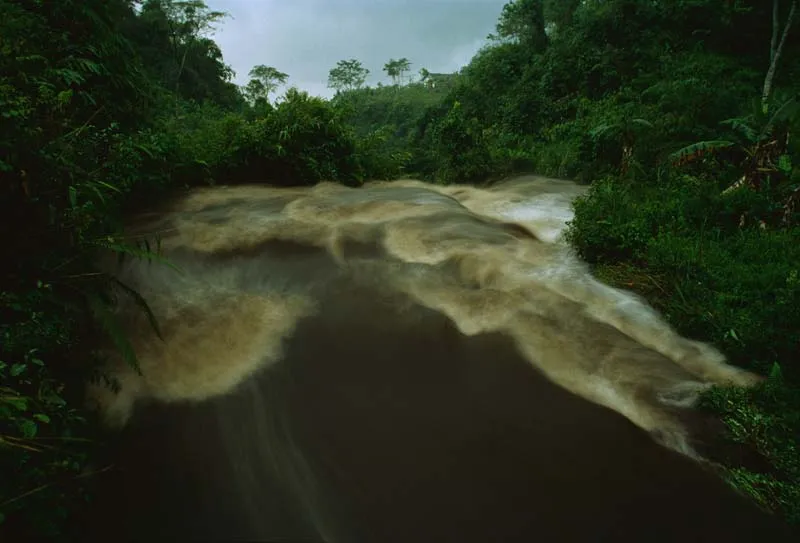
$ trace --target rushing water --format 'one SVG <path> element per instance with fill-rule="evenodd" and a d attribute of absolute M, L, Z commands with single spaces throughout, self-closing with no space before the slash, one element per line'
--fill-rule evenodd
<path fill-rule="evenodd" d="M 715 348 L 679 336 L 641 299 L 597 282 L 561 239 L 574 198 L 586 190 L 570 182 L 526 176 L 486 189 L 432 186 L 416 181 L 373 183 L 356 190 L 326 183 L 310 189 L 242 187 L 196 190 L 130 222 L 131 239 L 155 238 L 172 265 L 130 260 L 115 272 L 144 296 L 160 323 L 161 340 L 132 300 L 119 310 L 143 369 L 141 377 L 113 356 L 110 369 L 123 387 L 117 395 L 99 387 L 91 391 L 110 426 L 122 432 L 114 459 L 119 469 L 103 483 L 101 504 L 91 521 L 98 538 L 111 531 L 146 541 L 159 537 L 277 541 L 396 542 L 768 540 L 776 524 L 726 487 L 705 467 L 688 423 L 697 394 L 714 383 L 753 384 L 758 377 L 727 365 Z"/>

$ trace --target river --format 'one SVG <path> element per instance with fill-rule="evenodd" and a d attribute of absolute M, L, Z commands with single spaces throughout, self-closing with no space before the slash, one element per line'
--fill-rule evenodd
<path fill-rule="evenodd" d="M 789 541 L 780 524 L 728 488 L 703 462 L 700 417 L 690 407 L 700 392 L 715 383 L 752 384 L 760 378 L 730 366 L 714 348 L 677 335 L 642 299 L 598 283 L 562 239 L 573 199 L 586 189 L 566 181 L 529 176 L 504 181 L 488 189 L 434 186 L 411 180 L 346 188 L 326 183 L 310 189 L 227 187 L 193 190 L 132 219 L 127 230 L 132 240 L 152 239 L 173 265 L 129 260 L 113 271 L 144 296 L 160 324 L 161 340 L 132 299 L 122 303 L 118 314 L 140 359 L 142 377 L 111 355 L 110 370 L 122 386 L 118 395 L 96 387 L 91 393 L 117 437 L 109 461 L 115 465 L 98 483 L 99 498 L 85 522 L 87 539 L 374 542 L 671 541 Z"/>

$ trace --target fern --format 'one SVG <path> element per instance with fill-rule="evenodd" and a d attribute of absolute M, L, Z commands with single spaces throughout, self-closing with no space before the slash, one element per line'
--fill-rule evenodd
<path fill-rule="evenodd" d="M 116 348 L 127 364 L 139 374 L 142 374 L 138 359 L 132 346 L 119 323 L 116 316 L 98 293 L 87 293 L 87 301 L 93 317 L 113 343 Z"/>
<path fill-rule="evenodd" d="M 156 318 L 154 314 L 144 298 L 134 289 L 125 284 L 115 277 L 110 277 L 112 283 L 121 289 L 132 298 L 136 304 L 145 314 L 149 323 L 158 337 L 163 341 L 163 337 Z"/>
<path fill-rule="evenodd" d="M 120 258 L 120 263 L 126 255 L 150 261 L 156 261 L 163 264 L 180 273 L 184 271 L 174 264 L 168 259 L 157 252 L 151 251 L 148 240 L 141 240 L 138 245 L 132 245 L 116 242 L 113 238 L 109 238 L 86 241 L 87 245 L 91 245 L 117 253 Z"/>
<path fill-rule="evenodd" d="M 632 124 L 634 124 L 648 128 L 654 128 L 654 125 L 650 122 L 645 119 L 637 118 L 631 121 Z"/>

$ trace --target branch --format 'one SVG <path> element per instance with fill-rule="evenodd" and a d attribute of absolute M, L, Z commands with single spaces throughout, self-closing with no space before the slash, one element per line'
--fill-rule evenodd
<path fill-rule="evenodd" d="M 773 0 L 772 27 L 772 34 L 770 46 L 770 64 L 774 61 L 778 41 L 779 25 L 779 0 Z"/>
<path fill-rule="evenodd" d="M 178 94 L 180 82 L 180 78 L 184 69 L 185 63 L 189 50 L 189 44 L 187 43 L 182 57 L 176 77 L 175 86 L 175 91 L 176 95 Z"/>
<path fill-rule="evenodd" d="M 794 16 L 797 8 L 798 0 L 793 0 L 783 31 L 782 36 L 771 62 L 764 82 L 764 86 L 762 94 L 762 108 L 766 113 L 767 109 L 767 103 L 771 93 L 773 81 L 776 72 L 777 64 L 780 59 L 782 51 L 785 45 Z M 772 16 L 775 17 L 775 11 Z"/>

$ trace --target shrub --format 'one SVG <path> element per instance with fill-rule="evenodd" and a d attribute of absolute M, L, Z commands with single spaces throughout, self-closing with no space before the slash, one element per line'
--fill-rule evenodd
<path fill-rule="evenodd" d="M 745 445 L 767 461 L 768 470 L 734 459 L 721 459 L 725 476 L 734 485 L 793 522 L 800 522 L 800 455 L 795 441 L 800 432 L 800 291 L 800 228 L 762 227 L 752 219 L 739 226 L 742 212 L 757 216 L 760 210 L 769 210 L 771 203 L 764 195 L 745 188 L 722 196 L 717 186 L 694 177 L 684 176 L 648 185 L 636 185 L 608 179 L 594 185 L 576 205 L 576 215 L 567 234 L 581 255 L 594 265 L 599 277 L 613 284 L 638 291 L 663 312 L 680 333 L 718 345 L 734 364 L 771 376 L 767 384 L 753 390 L 715 389 L 706 396 L 702 405 L 721 415 L 728 428 L 728 440 Z"/>

